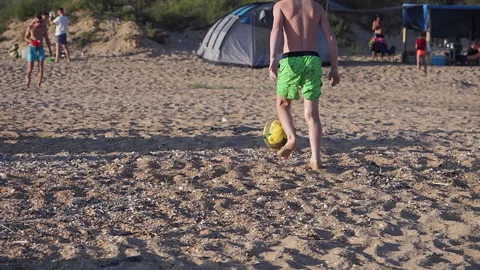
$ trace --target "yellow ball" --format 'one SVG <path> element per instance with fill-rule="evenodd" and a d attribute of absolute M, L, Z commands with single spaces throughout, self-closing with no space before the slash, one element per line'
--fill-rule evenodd
<path fill-rule="evenodd" d="M 265 126 L 263 132 L 263 137 L 266 144 L 269 148 L 279 149 L 280 148 L 285 145 L 287 141 L 287 137 L 279 120 L 273 120 L 275 121 L 268 122 Z"/>

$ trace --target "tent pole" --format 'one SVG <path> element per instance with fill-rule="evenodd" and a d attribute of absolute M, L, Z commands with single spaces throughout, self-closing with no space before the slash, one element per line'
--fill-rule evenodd
<path fill-rule="evenodd" d="M 427 46 L 431 46 L 431 11 L 429 8 L 428 13 L 428 23 L 427 27 L 426 38 Z M 431 54 L 429 55 L 427 55 L 427 64 L 431 63 Z"/>
<path fill-rule="evenodd" d="M 405 63 L 407 62 L 407 53 L 406 49 L 407 47 L 407 29 L 408 28 L 404 27 L 402 29 L 402 40 L 403 44 L 402 51 L 402 62 Z"/>
<path fill-rule="evenodd" d="M 471 24 L 470 25 L 469 37 L 470 43 L 474 40 L 475 36 L 474 38 L 474 32 L 475 22 L 473 14 L 473 13 L 474 12 L 470 13 Z"/>

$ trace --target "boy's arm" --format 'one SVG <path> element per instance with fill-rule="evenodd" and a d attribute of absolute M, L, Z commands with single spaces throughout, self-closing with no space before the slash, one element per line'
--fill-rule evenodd
<path fill-rule="evenodd" d="M 31 42 L 30 35 L 31 37 L 30 28 L 32 27 L 28 26 L 30 27 L 26 27 L 28 28 L 26 29 L 24 37 L 25 41 L 27 41 L 27 43 L 30 43 Z"/>
<path fill-rule="evenodd" d="M 59 17 L 56 17 L 56 18 L 52 20 L 51 16 L 49 19 L 51 24 L 58 24 L 59 20 Z"/>
<path fill-rule="evenodd" d="M 338 51 L 336 39 L 328 19 L 326 12 L 325 12 L 322 7 L 321 11 L 320 26 L 324 34 L 327 41 L 330 54 L 330 59 L 331 69 L 329 77 L 333 79 L 332 86 L 337 85 L 340 81 L 340 77 L 338 71 Z"/>
<path fill-rule="evenodd" d="M 270 36 L 270 65 L 269 69 L 270 73 L 270 78 L 275 81 L 276 81 L 278 73 L 278 62 L 276 58 L 280 50 L 283 39 L 283 22 L 284 18 L 280 7 L 278 3 L 274 5 L 273 12 L 274 19 L 273 20 L 273 25 Z"/>

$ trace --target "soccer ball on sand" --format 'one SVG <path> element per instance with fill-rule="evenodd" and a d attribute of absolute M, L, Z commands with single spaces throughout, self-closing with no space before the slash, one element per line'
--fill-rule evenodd
<path fill-rule="evenodd" d="M 265 126 L 263 132 L 263 137 L 266 144 L 269 148 L 278 149 L 282 147 L 286 144 L 287 140 L 287 137 L 279 120 L 275 120 L 273 121 L 269 121 Z"/>

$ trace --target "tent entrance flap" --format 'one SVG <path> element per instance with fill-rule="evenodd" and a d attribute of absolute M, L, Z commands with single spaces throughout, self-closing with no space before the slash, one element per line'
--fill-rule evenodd
<path fill-rule="evenodd" d="M 458 37 L 474 39 L 480 37 L 480 5 L 438 5 L 416 4 L 403 4 L 403 26 L 411 29 L 430 32 L 432 38 L 444 38 L 453 36 Z"/>

